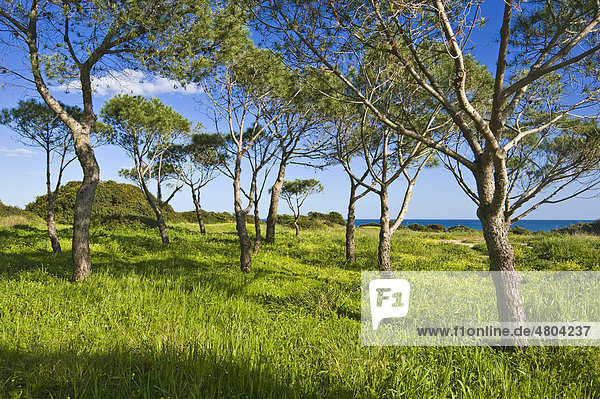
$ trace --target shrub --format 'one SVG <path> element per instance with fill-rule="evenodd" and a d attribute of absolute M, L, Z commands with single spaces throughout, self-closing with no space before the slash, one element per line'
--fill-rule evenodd
<path fill-rule="evenodd" d="M 456 232 L 460 233 L 473 232 L 478 231 L 476 230 L 463 225 L 458 225 L 460 226 L 453 226 L 448 229 L 449 232 Z"/>
<path fill-rule="evenodd" d="M 518 226 L 515 226 L 511 228 L 510 227 L 509 231 L 514 234 L 517 235 L 528 235 L 533 233 L 529 230 Z"/>
<path fill-rule="evenodd" d="M 408 224 L 408 228 L 412 230 L 424 232 L 446 232 L 447 230 L 443 225 L 437 224 L 420 225 L 416 223 L 414 223 L 409 225 Z"/>
<path fill-rule="evenodd" d="M 155 214 L 145 198 L 141 189 L 130 184 L 120 183 L 113 181 L 107 181 L 98 183 L 96 191 L 92 213 L 92 224 L 109 225 L 118 224 L 148 227 L 156 227 Z M 60 188 L 54 205 L 55 209 L 55 220 L 59 223 L 70 224 L 73 220 L 73 212 L 76 193 L 81 183 L 73 180 Z M 46 195 L 36 197 L 36 200 L 26 206 L 26 210 L 31 212 L 43 218 L 46 213 Z M 174 211 L 171 206 L 166 205 L 163 209 L 164 216 L 167 223 L 176 223 L 186 220 Z"/>
<path fill-rule="evenodd" d="M 600 218 L 594 222 L 584 223 L 572 224 L 567 227 L 551 230 L 554 232 L 565 234 L 583 234 L 600 235 Z"/>

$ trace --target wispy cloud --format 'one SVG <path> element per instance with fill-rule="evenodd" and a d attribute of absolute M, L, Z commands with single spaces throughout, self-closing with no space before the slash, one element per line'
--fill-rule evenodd
<path fill-rule="evenodd" d="M 34 155 L 37 155 L 37 152 L 30 150 L 22 148 L 12 149 L 5 147 L 0 147 L 0 155 L 7 157 L 30 157 Z"/>
<path fill-rule="evenodd" d="M 201 93 L 202 89 L 196 85 L 187 85 L 183 87 L 176 81 L 161 77 L 146 74 L 141 71 L 137 71 L 130 69 L 126 69 L 121 71 L 113 71 L 109 72 L 103 76 L 96 76 L 92 77 L 92 88 L 99 96 L 108 96 L 116 94 L 125 94 L 149 96 L 164 94 L 171 94 L 176 93 L 186 95 Z M 71 81 L 58 87 L 62 90 L 79 90 L 81 86 L 79 81 Z"/>

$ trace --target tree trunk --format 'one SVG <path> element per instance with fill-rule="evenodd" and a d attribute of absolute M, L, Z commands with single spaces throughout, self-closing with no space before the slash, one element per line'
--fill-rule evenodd
<path fill-rule="evenodd" d="M 299 214 L 294 218 L 295 235 L 298 236 L 299 236 L 300 229 L 298 224 Z"/>
<path fill-rule="evenodd" d="M 89 141 L 89 135 L 82 132 L 73 132 L 75 151 L 83 171 L 83 181 L 76 195 L 74 210 L 73 236 L 72 245 L 73 273 L 72 277 L 73 281 L 82 281 L 91 274 L 91 263 L 89 243 L 89 230 L 90 226 L 92 209 L 96 188 L 99 181 L 99 167 L 92 148 Z"/>
<path fill-rule="evenodd" d="M 191 188 L 192 199 L 195 206 L 195 211 L 197 219 L 201 232 L 202 235 L 205 235 L 206 233 L 204 221 L 202 211 L 200 204 L 200 196 L 196 194 L 194 186 L 193 185 L 189 188 Z"/>
<path fill-rule="evenodd" d="M 267 217 L 267 221 L 265 241 L 269 243 L 274 243 L 275 239 L 275 235 L 277 216 L 277 212 L 279 199 L 283 185 L 285 176 L 286 166 L 286 161 L 282 160 L 279 167 L 277 178 L 271 189 L 271 196 L 270 201 L 269 212 Z"/>
<path fill-rule="evenodd" d="M 161 237 L 162 243 L 166 245 L 170 243 L 166 224 L 164 220 L 163 214 L 161 209 L 157 207 L 155 210 L 155 212 L 157 219 L 157 223 L 158 227 Z"/>
<path fill-rule="evenodd" d="M 159 231 L 161 237 L 162 243 L 166 245 L 170 243 L 167 228 L 162 211 L 157 202 L 153 197 L 148 188 L 145 181 L 141 177 L 138 181 L 141 187 L 147 201 L 153 210 L 155 214 Z"/>
<path fill-rule="evenodd" d="M 478 192 L 481 202 L 477 211 L 477 215 L 482 224 L 484 237 L 486 242 L 490 264 L 490 271 L 494 272 L 493 277 L 496 293 L 499 321 L 513 323 L 517 325 L 524 323 L 526 319 L 520 289 L 520 276 L 516 273 L 514 265 L 514 250 L 508 238 L 509 225 L 502 209 L 506 196 L 506 189 L 508 182 L 505 165 L 502 160 L 494 162 L 493 154 L 486 154 L 479 159 L 480 169 L 479 173 L 475 174 L 478 188 Z M 504 347 L 527 347 L 527 337 L 508 337 L 501 342 Z"/>
<path fill-rule="evenodd" d="M 347 218 L 346 229 L 346 261 L 350 263 L 356 263 L 355 250 L 355 215 L 356 193 L 357 186 L 351 181 L 350 199 L 349 201 Z"/>
<path fill-rule="evenodd" d="M 514 250 L 508 239 L 508 224 L 505 222 L 502 214 L 497 216 L 488 215 L 480 208 L 478 211 L 478 216 L 482 224 L 484 236 L 487 246 L 490 263 L 490 271 L 499 273 L 494 273 L 493 276 L 496 292 L 498 314 L 500 322 L 507 322 L 520 324 L 526 321 L 520 287 L 521 278 L 516 271 L 514 265 Z M 523 337 L 512 337 L 503 342 L 503 346 L 519 347 L 523 347 L 527 345 L 527 340 Z"/>
<path fill-rule="evenodd" d="M 255 236 L 255 240 L 253 254 L 255 255 L 259 253 L 262 236 L 261 238 L 261 230 L 259 212 L 258 201 L 254 201 L 254 214 Z"/>
<path fill-rule="evenodd" d="M 241 152 L 238 151 L 238 154 L 236 158 L 236 162 L 233 182 L 234 194 L 234 209 L 236 220 L 236 230 L 238 235 L 240 246 L 240 268 L 242 272 L 247 273 L 251 271 L 251 242 L 248 235 L 246 224 L 246 212 L 242 209 L 241 190 Z"/>
<path fill-rule="evenodd" d="M 198 222 L 202 236 L 203 235 L 207 234 L 206 233 L 204 221 L 203 217 L 202 210 L 199 203 L 196 202 L 195 205 L 195 210 Z"/>
<path fill-rule="evenodd" d="M 53 205 L 50 199 L 48 205 L 47 220 L 48 234 L 51 244 L 54 253 L 62 253 L 61 247 L 58 236 L 55 226 L 54 214 L 53 209 Z"/>
<path fill-rule="evenodd" d="M 391 271 L 391 263 L 390 259 L 391 245 L 391 236 L 389 211 L 388 202 L 388 194 L 386 188 L 382 186 L 380 196 L 380 226 L 378 250 L 378 266 L 380 271 Z"/>
<path fill-rule="evenodd" d="M 48 236 L 54 253 L 62 253 L 61 247 L 56 229 L 55 224 L 53 208 L 55 199 L 55 195 L 52 191 L 51 187 L 50 166 L 50 151 L 48 148 L 46 151 L 46 178 L 47 192 L 47 217 L 46 219 L 48 231 Z"/>
<path fill-rule="evenodd" d="M 246 226 L 246 213 L 240 209 L 235 211 L 236 221 L 236 228 L 240 244 L 240 267 L 241 271 L 246 273 L 251 271 L 251 242 L 249 238 Z"/>

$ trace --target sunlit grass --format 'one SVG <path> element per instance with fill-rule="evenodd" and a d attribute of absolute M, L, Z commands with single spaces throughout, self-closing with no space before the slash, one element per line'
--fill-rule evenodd
<path fill-rule="evenodd" d="M 297 239 L 291 229 L 281 228 L 276 245 L 263 244 L 261 253 L 253 259 L 253 271 L 247 275 L 239 272 L 237 243 L 233 224 L 208 225 L 208 234 L 202 237 L 192 224 L 171 227 L 172 245 L 163 248 L 156 230 L 117 228 L 97 228 L 92 230 L 93 275 L 82 284 L 68 282 L 70 259 L 69 229 L 60 229 L 64 254 L 53 255 L 42 227 L 0 228 L 0 397 L 50 397 L 143 398 L 216 397 L 297 398 L 396 397 L 438 398 L 599 397 L 600 353 L 596 348 L 532 348 L 522 353 L 506 353 L 487 348 L 389 348 L 361 347 L 359 336 L 360 310 L 360 270 L 376 270 L 377 229 L 357 229 L 357 264 L 344 264 L 344 228 L 303 231 Z M 392 262 L 397 270 L 486 270 L 485 246 L 472 248 L 440 241 L 448 238 L 481 242 L 480 234 L 422 233 L 401 229 L 393 239 Z M 517 263 L 522 269 L 560 268 L 569 261 L 587 269 L 597 269 L 599 239 L 586 237 L 518 236 Z M 560 250 L 562 243 L 570 250 Z"/>

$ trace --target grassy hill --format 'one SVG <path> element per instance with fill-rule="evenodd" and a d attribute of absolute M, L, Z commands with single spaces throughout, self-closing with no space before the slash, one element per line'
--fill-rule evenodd
<path fill-rule="evenodd" d="M 44 229 L 0 229 L 0 397 L 111 398 L 391 398 L 395 397 L 442 398 L 514 398 L 597 397 L 600 380 L 600 347 L 533 347 L 522 353 L 507 353 L 484 347 L 364 347 L 360 345 L 360 271 L 376 269 L 377 228 L 364 228 L 357 231 L 357 264 L 344 264 L 344 228 L 336 227 L 305 231 L 296 238 L 292 229 L 281 227 L 276 245 L 263 244 L 261 253 L 253 259 L 253 271 L 248 274 L 239 273 L 239 256 L 234 224 L 216 225 L 203 237 L 194 224 L 172 227 L 170 247 L 161 246 L 160 238 L 144 229 L 123 227 L 91 229 L 92 277 L 80 284 L 69 283 L 70 247 L 66 239 L 63 255 L 51 254 Z M 392 264 L 399 270 L 484 270 L 488 267 L 481 232 L 435 233 L 404 230 L 392 237 Z M 599 270 L 600 237 L 547 235 L 513 235 L 519 270 Z M 58 233 L 68 237 L 68 227 Z M 456 242 L 474 243 L 473 248 Z"/>
<path fill-rule="evenodd" d="M 92 223 L 102 225 L 111 224 L 140 225 L 152 227 L 156 225 L 154 212 L 146 200 L 141 189 L 131 184 L 119 183 L 110 180 L 98 184 L 94 201 L 92 216 Z M 73 220 L 73 212 L 76 194 L 81 182 L 73 181 L 61 187 L 55 203 L 55 219 L 58 223 L 71 224 Z M 42 217 L 46 215 L 46 195 L 36 197 L 36 200 L 26 206 L 26 210 Z M 167 223 L 178 223 L 186 220 L 176 213 L 168 204 L 163 211 Z"/>

